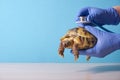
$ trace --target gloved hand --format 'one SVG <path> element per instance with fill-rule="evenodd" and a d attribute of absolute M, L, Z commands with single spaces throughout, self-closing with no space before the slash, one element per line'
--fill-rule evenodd
<path fill-rule="evenodd" d="M 96 57 L 100 57 L 100 58 L 104 57 L 109 54 L 116 50 L 120 49 L 120 34 L 113 33 L 102 31 L 94 27 L 89 26 L 85 26 L 85 29 L 89 31 L 91 33 L 95 35 L 97 39 L 97 41 L 96 45 L 92 48 L 85 50 L 81 50 L 79 51 L 80 55 L 87 55 Z"/>
<path fill-rule="evenodd" d="M 111 25 L 115 25 L 119 24 L 120 20 L 120 17 L 117 11 L 113 8 L 103 9 L 91 7 L 88 7 L 81 9 L 77 16 L 77 20 L 75 21 L 78 21 L 80 16 L 87 16 L 87 21 L 91 21 L 89 22 L 96 24 L 97 26 L 101 26 L 106 24 Z"/>

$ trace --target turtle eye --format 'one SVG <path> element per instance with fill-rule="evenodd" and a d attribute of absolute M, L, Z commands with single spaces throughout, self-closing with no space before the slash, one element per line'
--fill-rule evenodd
<path fill-rule="evenodd" d="M 67 47 L 71 45 L 70 41 L 67 42 Z"/>
<path fill-rule="evenodd" d="M 71 36 L 66 36 L 66 38 L 69 38 Z"/>

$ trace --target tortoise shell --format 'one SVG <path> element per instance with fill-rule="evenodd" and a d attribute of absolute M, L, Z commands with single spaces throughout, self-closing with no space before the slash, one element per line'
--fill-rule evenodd
<path fill-rule="evenodd" d="M 92 34 L 84 28 L 82 27 L 76 27 L 78 28 L 74 28 L 67 31 L 67 33 L 59 40 L 61 41 L 60 44 L 58 51 L 60 56 L 64 57 L 64 50 L 65 48 L 72 49 L 72 51 L 75 57 L 75 59 L 76 61 L 79 57 L 79 50 L 83 50 L 88 49 L 94 47 L 97 41 L 97 38 Z M 89 60 L 90 58 L 90 56 L 86 56 L 88 57 L 85 59 Z"/>

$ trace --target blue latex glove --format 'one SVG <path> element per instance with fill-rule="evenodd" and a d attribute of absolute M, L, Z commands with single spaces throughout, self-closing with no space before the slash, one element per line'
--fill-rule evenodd
<path fill-rule="evenodd" d="M 77 21 L 78 21 L 80 16 L 87 16 L 87 21 L 91 21 L 89 22 L 96 24 L 97 26 L 101 26 L 106 24 L 111 25 L 115 25 L 119 24 L 120 20 L 120 17 L 117 11 L 113 8 L 103 9 L 91 7 L 85 7 L 87 8 L 82 8 L 78 14 L 76 22 Z"/>
<path fill-rule="evenodd" d="M 100 57 L 100 58 L 104 57 L 109 54 L 116 50 L 120 49 L 120 34 L 113 33 L 102 31 L 94 27 L 89 26 L 85 26 L 86 31 L 87 30 L 96 36 L 97 40 L 97 41 L 96 45 L 92 48 L 85 50 L 81 50 L 79 51 L 80 55 L 87 55 L 96 57 Z"/>

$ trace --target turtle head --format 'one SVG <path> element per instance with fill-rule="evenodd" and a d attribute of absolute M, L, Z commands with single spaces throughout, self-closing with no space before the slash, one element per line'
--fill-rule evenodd
<path fill-rule="evenodd" d="M 62 43 L 65 48 L 72 48 L 74 41 L 73 43 L 73 39 L 69 38 L 64 38 L 66 39 L 62 40 Z"/>

